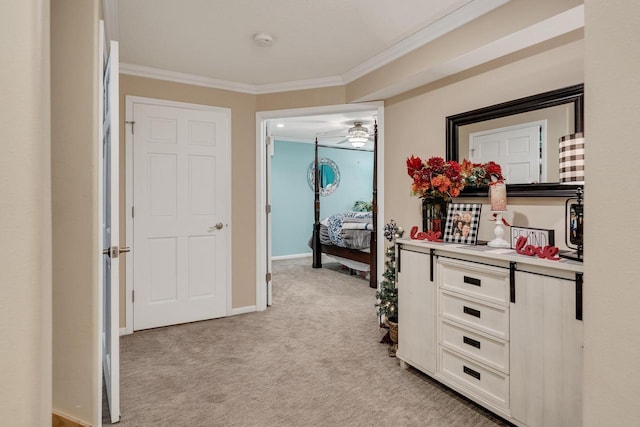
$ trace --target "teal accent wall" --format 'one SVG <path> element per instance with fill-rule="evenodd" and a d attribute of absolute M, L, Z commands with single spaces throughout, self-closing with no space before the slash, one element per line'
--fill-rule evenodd
<path fill-rule="evenodd" d="M 314 159 L 314 144 L 283 141 L 275 141 L 274 154 L 271 159 L 272 253 L 273 257 L 312 253 L 307 244 L 312 232 L 314 217 L 314 195 L 307 182 L 307 169 Z M 321 219 L 336 213 L 350 211 L 357 200 L 371 201 L 373 172 L 373 153 L 365 151 L 330 149 L 320 147 L 318 156 L 332 159 L 337 165 L 340 172 L 340 186 L 329 196 L 321 196 Z"/>

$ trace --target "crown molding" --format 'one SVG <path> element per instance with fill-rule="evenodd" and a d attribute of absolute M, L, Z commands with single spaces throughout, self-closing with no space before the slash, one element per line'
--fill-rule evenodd
<path fill-rule="evenodd" d="M 498 7 L 507 3 L 511 0 L 465 0 L 463 4 L 452 11 L 436 19 L 425 27 L 386 50 L 341 75 L 345 84 L 349 83 L 388 64 L 405 55 L 440 37 L 445 34 L 452 31 L 493 10 Z"/>
<path fill-rule="evenodd" d="M 200 86 L 237 92 L 251 94 L 257 94 L 255 85 L 210 78 L 189 74 L 126 63 L 120 63 L 120 73 L 129 75 L 169 81 L 180 83 Z"/>
<path fill-rule="evenodd" d="M 379 99 L 385 99 L 477 66 L 507 55 L 519 51 L 578 29 L 584 28 L 584 5 L 580 5 L 566 11 L 475 49 L 441 64 L 426 69 L 408 78 L 357 99 L 350 102 L 361 102 Z"/>
<path fill-rule="evenodd" d="M 345 84 L 344 80 L 338 76 L 313 79 L 276 83 L 271 83 L 255 85 L 255 94 L 263 94 L 298 90 L 302 90 L 337 86 L 341 86 Z"/>
<path fill-rule="evenodd" d="M 262 84 L 256 85 L 217 79 L 149 67 L 126 63 L 120 63 L 120 72 L 124 74 L 169 81 L 212 88 L 257 95 L 270 93 L 338 86 L 344 85 L 343 80 L 339 76 L 322 78 L 278 83 Z"/>

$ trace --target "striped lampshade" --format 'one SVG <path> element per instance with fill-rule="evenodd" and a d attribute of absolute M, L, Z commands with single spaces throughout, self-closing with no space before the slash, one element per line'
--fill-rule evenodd
<path fill-rule="evenodd" d="M 584 138 L 583 133 L 577 133 L 561 137 L 559 141 L 559 182 L 569 184 L 584 184 Z"/>

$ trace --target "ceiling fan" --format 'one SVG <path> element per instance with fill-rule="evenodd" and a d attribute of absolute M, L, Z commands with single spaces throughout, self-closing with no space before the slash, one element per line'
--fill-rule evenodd
<path fill-rule="evenodd" d="M 350 142 L 354 148 L 360 148 L 364 146 L 367 142 L 371 141 L 373 137 L 369 133 L 369 129 L 363 126 L 363 122 L 359 121 L 355 121 L 354 126 L 348 129 L 347 135 L 344 135 L 345 139 L 336 143 L 338 144 L 342 144 L 346 142 Z"/>

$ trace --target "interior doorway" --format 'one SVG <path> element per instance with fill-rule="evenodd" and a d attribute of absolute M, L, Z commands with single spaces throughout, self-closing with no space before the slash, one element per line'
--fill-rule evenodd
<path fill-rule="evenodd" d="M 377 176 L 378 200 L 384 200 L 384 107 L 380 101 L 371 103 L 351 104 L 284 110 L 257 112 L 256 116 L 257 166 L 256 190 L 257 194 L 256 203 L 257 222 L 256 227 L 256 310 L 263 310 L 270 304 L 271 286 L 271 261 L 272 255 L 270 203 L 271 190 L 270 185 L 271 169 L 270 154 L 273 149 L 273 129 L 279 121 L 288 121 L 303 118 L 308 119 L 314 116 L 321 116 L 368 111 L 375 111 L 378 128 L 378 167 Z M 380 238 L 375 249 L 378 254 L 378 272 L 382 271 L 381 265 L 384 242 Z M 384 206 L 382 202 L 378 206 L 378 220 L 377 229 L 382 229 L 384 218 Z M 317 129 L 312 126 L 309 134 L 313 139 L 318 133 L 323 131 L 318 123 Z M 341 131 L 347 133 L 348 125 Z"/>

